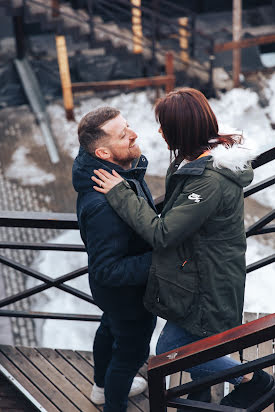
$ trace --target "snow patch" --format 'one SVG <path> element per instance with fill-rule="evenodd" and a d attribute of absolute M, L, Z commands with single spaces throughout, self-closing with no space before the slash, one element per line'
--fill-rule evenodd
<path fill-rule="evenodd" d="M 244 310 L 249 312 L 270 313 L 275 313 L 275 300 L 273 299 L 275 292 L 275 264 L 270 264 L 262 268 L 247 274 L 246 282 Z M 274 249 L 270 246 L 262 244 L 254 238 L 248 238 L 247 243 L 247 250 L 246 257 L 247 265 L 274 254 Z"/>
<path fill-rule="evenodd" d="M 22 185 L 42 185 L 46 184 L 55 180 L 55 176 L 51 173 L 47 173 L 41 169 L 33 162 L 28 157 L 30 150 L 23 146 L 19 146 L 13 154 L 11 163 L 6 172 L 6 176 L 11 179 L 19 179 Z"/>

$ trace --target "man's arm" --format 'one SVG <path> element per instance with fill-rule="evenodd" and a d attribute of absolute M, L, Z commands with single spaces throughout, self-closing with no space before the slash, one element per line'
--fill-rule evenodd
<path fill-rule="evenodd" d="M 128 254 L 130 234 L 131 228 L 125 223 L 122 220 L 107 202 L 100 204 L 93 208 L 89 208 L 89 212 L 86 214 L 84 222 L 87 242 L 87 251 L 90 257 L 90 262 L 91 272 L 97 282 L 103 286 L 113 287 L 145 285 L 147 281 L 149 270 L 151 263 L 151 251 L 140 255 L 130 256 Z"/>

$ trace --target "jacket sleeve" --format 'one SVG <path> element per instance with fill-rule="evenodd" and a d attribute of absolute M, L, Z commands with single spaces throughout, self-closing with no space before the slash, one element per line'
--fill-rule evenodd
<path fill-rule="evenodd" d="M 125 221 L 153 247 L 153 249 L 164 248 L 181 242 L 199 229 L 203 224 L 217 209 L 222 199 L 222 195 L 218 180 L 203 175 L 198 178 L 190 178 L 184 187 L 184 191 L 180 194 L 173 205 L 172 209 L 167 212 L 164 217 L 159 217 L 147 204 L 144 199 L 135 195 L 126 181 L 121 182 L 109 191 L 106 196 L 109 203 L 121 217 Z"/>
<path fill-rule="evenodd" d="M 110 287 L 133 286 L 138 286 L 145 285 L 147 281 L 152 258 L 152 251 L 137 255 L 127 255 L 129 238 L 130 240 L 129 232 L 132 232 L 131 228 L 126 224 L 120 218 L 107 202 L 106 202 L 95 207 L 87 213 L 85 217 L 86 247 L 90 258 L 89 267 L 95 279 L 100 285 Z"/>

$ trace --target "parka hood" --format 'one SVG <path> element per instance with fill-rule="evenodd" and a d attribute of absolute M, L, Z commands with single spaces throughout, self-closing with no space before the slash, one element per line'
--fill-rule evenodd
<path fill-rule="evenodd" d="M 253 181 L 253 170 L 251 166 L 251 161 L 256 157 L 251 150 L 240 145 L 229 146 L 219 145 L 210 151 L 209 156 L 202 157 L 190 162 L 186 163 L 173 174 L 202 175 L 205 169 L 210 169 L 222 174 L 242 187 L 248 186 Z"/>
<path fill-rule="evenodd" d="M 212 158 L 210 162 L 207 163 L 207 168 L 212 168 L 222 174 L 234 181 L 241 186 L 244 187 L 248 186 L 253 180 L 253 171 L 251 165 L 251 161 L 256 157 L 251 150 L 243 146 L 239 145 L 234 145 L 231 147 L 222 145 L 218 145 L 216 148 L 212 149 L 210 153 Z"/>
<path fill-rule="evenodd" d="M 91 178 L 94 174 L 94 170 L 101 168 L 106 170 L 111 174 L 113 169 L 117 171 L 123 178 L 128 179 L 135 179 L 141 181 L 144 177 L 148 163 L 147 158 L 142 154 L 139 159 L 134 159 L 132 163 L 132 168 L 126 170 L 116 164 L 96 158 L 89 153 L 85 151 L 81 146 L 79 152 L 73 164 L 72 175 L 72 180 L 74 188 L 78 192 L 84 192 L 93 190 Z"/>

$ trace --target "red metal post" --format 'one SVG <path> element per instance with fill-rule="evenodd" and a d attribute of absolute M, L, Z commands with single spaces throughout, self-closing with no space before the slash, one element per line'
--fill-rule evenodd
<path fill-rule="evenodd" d="M 174 61 L 173 54 L 172 52 L 168 52 L 167 51 L 165 60 L 166 74 L 168 76 L 170 76 L 170 78 L 166 83 L 166 93 L 168 93 L 173 90 L 173 89 L 175 85 L 174 66 Z"/>
<path fill-rule="evenodd" d="M 242 0 L 233 0 L 233 41 L 238 41 L 241 39 L 242 25 Z M 240 83 L 241 60 L 241 49 L 239 48 L 233 50 L 233 61 L 232 65 L 233 71 L 233 77 L 234 87 L 239 87 Z"/>

